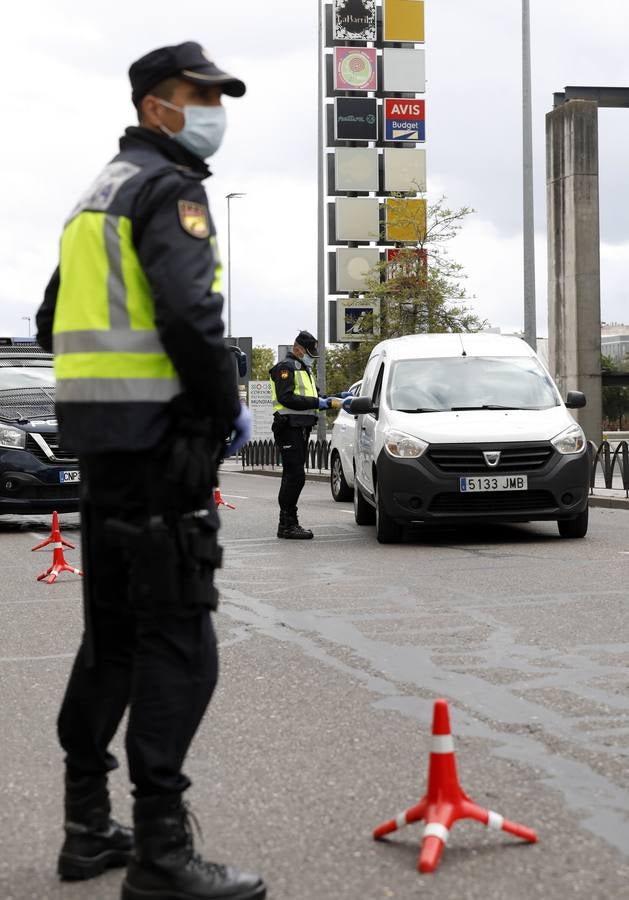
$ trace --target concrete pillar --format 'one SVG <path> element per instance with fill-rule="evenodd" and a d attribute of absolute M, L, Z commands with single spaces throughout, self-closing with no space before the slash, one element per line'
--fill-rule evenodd
<path fill-rule="evenodd" d="M 574 411 L 588 438 L 599 444 L 602 432 L 602 386 L 600 360 L 601 348 L 598 155 L 597 102 L 573 100 L 562 104 L 546 115 L 547 208 L 548 216 L 548 301 L 550 369 L 564 398 L 568 390 L 582 390 L 588 399 L 586 409 Z"/>

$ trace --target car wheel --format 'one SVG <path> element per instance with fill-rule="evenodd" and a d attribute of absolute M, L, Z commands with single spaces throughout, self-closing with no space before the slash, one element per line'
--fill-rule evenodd
<path fill-rule="evenodd" d="M 332 457 L 330 476 L 330 485 L 333 498 L 336 502 L 345 502 L 352 499 L 353 492 L 346 480 L 344 474 L 341 459 L 339 454 L 335 452 Z"/>
<path fill-rule="evenodd" d="M 564 538 L 583 538 L 587 534 L 588 528 L 588 506 L 584 510 L 575 517 L 557 521 L 560 536 Z"/>
<path fill-rule="evenodd" d="M 376 536 L 379 543 L 384 544 L 397 543 L 401 541 L 402 537 L 402 526 L 389 516 L 384 508 L 380 494 L 376 485 Z"/>
<path fill-rule="evenodd" d="M 358 525 L 372 525 L 375 521 L 375 509 L 365 500 L 355 478 L 353 502 L 354 500 L 354 510 L 355 520 Z"/>

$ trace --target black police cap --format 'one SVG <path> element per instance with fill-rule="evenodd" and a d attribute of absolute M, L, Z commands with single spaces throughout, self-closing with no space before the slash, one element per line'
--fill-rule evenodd
<path fill-rule="evenodd" d="M 297 344 L 313 357 L 318 357 L 318 341 L 309 331 L 301 330 L 294 341 Z"/>
<path fill-rule="evenodd" d="M 168 78 L 176 76 L 194 84 L 207 86 L 216 85 L 221 87 L 223 92 L 231 96 L 242 97 L 247 89 L 244 82 L 221 70 L 209 58 L 199 43 L 189 41 L 178 45 L 163 47 L 152 51 L 138 59 L 130 66 L 129 74 L 132 90 L 132 102 L 137 106 L 141 99 L 145 96 L 159 83 Z"/>

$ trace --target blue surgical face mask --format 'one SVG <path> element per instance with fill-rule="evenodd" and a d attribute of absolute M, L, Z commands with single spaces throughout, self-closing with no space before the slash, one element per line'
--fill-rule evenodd
<path fill-rule="evenodd" d="M 314 357 L 307 353 L 304 353 L 302 357 L 302 361 L 306 366 L 310 367 L 313 365 L 314 361 Z"/>
<path fill-rule="evenodd" d="M 165 126 L 161 125 L 161 130 L 199 158 L 204 160 L 212 156 L 220 147 L 226 128 L 226 113 L 223 106 L 203 106 L 187 105 L 183 107 L 179 107 L 167 101 L 159 99 L 160 104 L 183 113 L 184 117 L 184 128 L 178 132 L 173 132 Z"/>

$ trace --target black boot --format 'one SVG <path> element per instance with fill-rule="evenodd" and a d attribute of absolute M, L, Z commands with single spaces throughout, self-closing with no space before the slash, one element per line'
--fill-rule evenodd
<path fill-rule="evenodd" d="M 297 513 L 297 508 L 280 512 L 280 524 L 278 528 L 278 537 L 290 539 L 305 540 L 314 538 L 313 532 L 309 529 L 302 528 L 299 523 Z M 284 522 L 282 522 L 282 516 L 284 516 Z"/>
<path fill-rule="evenodd" d="M 110 817 L 111 808 L 105 778 L 97 779 L 86 777 L 77 781 L 71 781 L 66 776 L 65 789 L 65 839 L 58 860 L 58 873 L 63 880 L 82 880 L 92 878 L 104 872 L 107 868 L 126 865 L 133 849 L 133 831 L 121 825 Z"/>
<path fill-rule="evenodd" d="M 128 866 L 126 877 L 122 887 L 121 900 L 195 900 L 265 900 L 266 888 L 262 879 L 255 875 L 243 873 L 234 868 L 205 861 L 200 855 L 194 852 L 189 813 L 183 804 L 180 795 L 143 798 L 136 801 L 134 809 L 136 848 Z"/>

